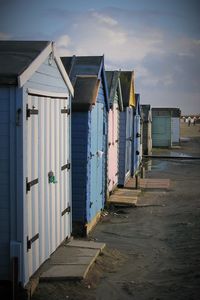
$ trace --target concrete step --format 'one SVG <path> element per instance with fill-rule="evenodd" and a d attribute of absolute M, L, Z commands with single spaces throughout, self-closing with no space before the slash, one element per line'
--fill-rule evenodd
<path fill-rule="evenodd" d="M 40 277 L 40 281 L 49 281 L 70 280 L 80 280 L 85 278 L 89 270 L 101 251 L 104 249 L 105 245 L 104 243 L 98 243 L 91 241 L 76 240 L 72 240 L 68 243 L 63 243 L 53 254 L 50 258 L 46 266 L 45 270 L 41 273 Z"/>

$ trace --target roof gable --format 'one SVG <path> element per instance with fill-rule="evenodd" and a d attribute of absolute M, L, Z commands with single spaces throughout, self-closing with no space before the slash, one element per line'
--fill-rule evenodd
<path fill-rule="evenodd" d="M 105 70 L 104 65 L 104 56 L 74 56 L 70 57 L 61 57 L 62 62 L 70 77 L 72 83 L 75 89 L 79 87 L 80 90 L 80 83 L 82 91 L 84 88 L 84 83 L 85 85 L 85 89 L 86 95 L 96 94 L 96 98 L 97 97 L 96 90 L 96 86 L 97 85 L 93 84 L 93 80 L 95 75 L 97 79 L 102 81 L 103 86 L 105 94 L 106 106 L 108 111 L 109 106 L 108 101 L 108 94 L 106 78 Z M 76 98 L 76 102 L 77 106 L 79 101 L 80 102 L 80 106 L 82 106 L 81 96 L 79 100 L 77 96 Z M 89 91 L 86 91 L 87 88 L 91 89 L 92 86 L 94 88 L 93 92 Z M 85 79 L 80 81 L 80 76 L 83 76 Z M 88 99 L 87 102 L 91 104 L 91 99 Z M 86 102 L 86 98 L 84 96 L 84 102 Z M 75 91 L 76 95 L 80 93 Z M 90 79 L 92 82 L 90 83 L 89 84 Z"/>
<path fill-rule="evenodd" d="M 120 77 L 120 71 L 106 71 L 106 77 L 108 90 L 109 100 L 110 106 L 112 106 L 115 99 L 116 92 L 118 95 L 118 99 L 119 107 L 121 111 L 123 110 L 123 106 L 121 90 Z"/>
<path fill-rule="evenodd" d="M 17 86 L 22 87 L 25 83 L 33 74 L 38 68 L 46 59 L 52 52 L 52 59 L 55 59 L 56 64 L 62 76 L 72 95 L 73 95 L 73 88 L 70 81 L 68 76 L 55 50 L 53 42 L 47 41 L 0 41 L 0 84 L 19 85 Z"/>
<path fill-rule="evenodd" d="M 131 106 L 135 106 L 135 100 L 134 83 L 134 72 L 132 71 L 121 71 L 120 73 L 120 77 L 122 93 L 123 106 L 126 107 Z"/>

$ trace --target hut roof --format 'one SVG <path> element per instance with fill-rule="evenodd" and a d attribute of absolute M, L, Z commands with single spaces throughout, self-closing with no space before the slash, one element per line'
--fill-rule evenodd
<path fill-rule="evenodd" d="M 132 71 L 121 71 L 120 73 L 120 77 L 122 94 L 123 106 L 126 107 L 130 106 L 135 106 L 135 102 L 134 85 L 134 72 Z"/>
<path fill-rule="evenodd" d="M 107 110 L 109 109 L 108 98 L 108 94 L 106 78 L 104 66 L 104 56 L 74 56 L 70 57 L 61 57 L 62 62 L 65 68 L 68 73 L 75 90 L 76 98 L 72 102 L 72 108 L 77 110 L 81 110 L 84 105 L 84 108 L 88 107 L 88 108 L 96 103 L 96 99 L 94 99 L 94 95 L 98 96 L 98 89 L 100 85 L 100 81 L 102 78 L 102 83 L 104 88 L 106 101 Z M 86 94 L 83 96 L 84 92 Z M 81 93 L 82 90 L 82 95 Z M 75 107 L 74 105 L 75 102 Z"/>
<path fill-rule="evenodd" d="M 0 41 L 0 84 L 17 84 L 17 77 L 23 73 L 36 58 L 51 42 L 45 41 Z"/>
<path fill-rule="evenodd" d="M 95 105 L 98 92 L 100 84 L 100 81 L 97 76 L 93 75 L 94 76 L 87 76 L 81 75 L 83 76 L 77 76 L 76 79 L 74 87 L 74 98 L 72 102 L 72 109 L 75 111 L 87 111 L 91 109 L 92 105 Z"/>
<path fill-rule="evenodd" d="M 32 75 L 48 56 L 52 52 L 54 52 L 54 58 L 65 82 L 73 96 L 73 88 L 70 81 L 68 76 L 61 62 L 59 57 L 56 55 L 53 42 L 49 41 L 0 41 L 0 84 L 19 85 L 20 88 Z"/>
<path fill-rule="evenodd" d="M 155 115 L 167 115 L 165 114 L 169 115 L 169 114 L 173 117 L 179 117 L 181 116 L 181 112 L 180 108 L 163 107 L 157 107 L 155 108 L 156 107 L 152 108 L 152 114 Z"/>
<path fill-rule="evenodd" d="M 106 71 L 106 75 L 108 90 L 110 106 L 112 106 L 115 99 L 116 92 L 118 94 L 118 98 L 119 106 L 120 110 L 123 110 L 123 106 L 121 90 L 120 77 L 120 71 Z"/>

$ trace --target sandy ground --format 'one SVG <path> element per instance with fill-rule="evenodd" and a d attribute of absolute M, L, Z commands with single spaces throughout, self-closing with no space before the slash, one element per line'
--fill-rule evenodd
<path fill-rule="evenodd" d="M 70 299 L 77 300 L 82 299 L 115 300 L 119 299 L 152 300 L 167 300 L 171 299 L 182 300 L 200 300 L 200 160 L 167 160 L 153 160 L 151 171 L 147 173 L 147 177 L 158 178 L 171 178 L 171 186 L 169 190 L 147 190 L 141 194 L 138 204 L 148 204 L 144 207 L 128 208 L 118 208 L 107 213 L 91 234 L 90 238 L 107 244 L 107 248 L 97 260 L 89 273 L 88 278 L 82 282 L 41 283 L 38 288 L 33 298 L 34 300 L 45 299 L 51 300 L 56 299 Z M 182 138 L 181 148 L 170 150 L 156 150 L 156 153 L 163 153 L 185 155 L 200 156 L 200 125 L 189 127 L 185 124 L 181 124 L 181 131 Z"/>

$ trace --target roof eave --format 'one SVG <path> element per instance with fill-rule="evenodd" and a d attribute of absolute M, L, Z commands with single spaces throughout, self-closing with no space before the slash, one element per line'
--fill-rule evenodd
<path fill-rule="evenodd" d="M 100 73 L 102 73 L 103 84 L 105 93 L 106 105 L 107 111 L 109 111 L 110 104 L 109 103 L 109 96 L 107 83 L 105 70 L 104 63 L 104 56 L 103 54 L 102 59 L 100 70 Z"/>
<path fill-rule="evenodd" d="M 19 89 L 20 88 L 24 86 L 24 85 L 36 71 L 39 67 L 46 59 L 51 53 L 52 53 L 55 60 L 57 66 L 72 96 L 74 95 L 74 92 L 73 87 L 69 78 L 61 61 L 59 56 L 57 54 L 53 42 L 49 42 L 49 44 L 41 52 L 32 62 L 25 71 L 18 75 L 17 80 Z"/>
<path fill-rule="evenodd" d="M 22 72 L 22 73 L 18 75 L 17 79 L 18 83 L 18 87 L 21 88 L 34 73 L 45 60 L 52 51 L 52 42 L 49 42 L 49 43 L 45 48 L 31 63 L 26 70 Z"/>

